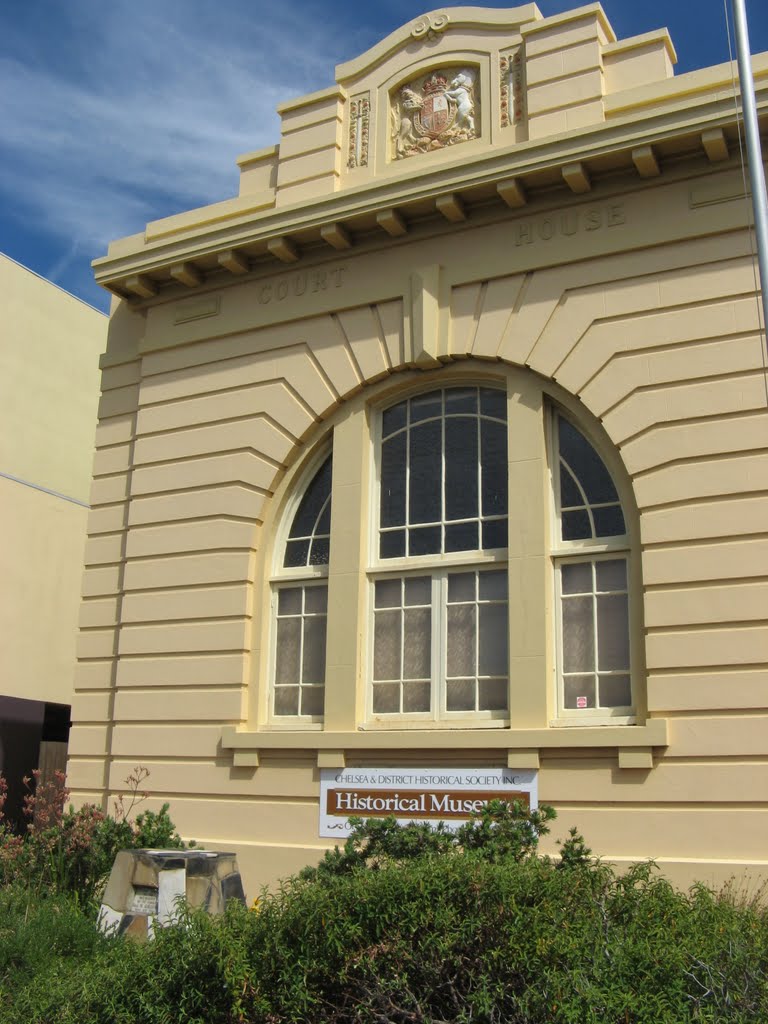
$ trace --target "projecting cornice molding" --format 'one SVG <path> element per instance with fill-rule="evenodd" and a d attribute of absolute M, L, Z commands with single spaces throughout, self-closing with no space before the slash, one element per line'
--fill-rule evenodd
<path fill-rule="evenodd" d="M 596 125 L 539 140 L 494 147 L 464 158 L 458 154 L 415 174 L 410 170 L 278 208 L 255 197 L 244 196 L 151 224 L 145 234 L 120 241 L 109 255 L 93 262 L 97 282 L 116 294 L 137 302 L 156 302 L 212 284 L 219 287 L 229 279 L 272 272 L 281 264 L 299 263 L 315 254 L 385 245 L 427 229 L 463 228 L 493 211 L 496 217 L 526 214 L 538 198 L 560 190 L 564 198 L 586 192 L 598 198 L 605 181 L 614 187 L 622 174 L 649 188 L 669 174 L 679 174 L 682 159 L 725 163 L 737 151 L 732 97 L 722 87 L 723 68 L 693 73 L 665 83 L 665 97 L 655 90 L 652 104 Z M 764 122 L 768 119 L 768 54 L 755 59 L 758 108 Z M 706 78 L 706 88 L 698 88 L 699 76 Z"/>

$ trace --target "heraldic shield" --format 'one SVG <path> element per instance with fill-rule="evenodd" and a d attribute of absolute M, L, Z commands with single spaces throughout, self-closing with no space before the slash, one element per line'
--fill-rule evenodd
<path fill-rule="evenodd" d="M 437 139 L 450 128 L 456 117 L 457 103 L 446 95 L 447 81 L 443 76 L 434 76 L 425 82 L 423 92 L 423 104 L 420 110 L 416 112 L 414 119 L 414 126 L 417 134 L 426 135 L 433 139 Z"/>
<path fill-rule="evenodd" d="M 401 87 L 393 96 L 392 102 L 394 158 L 399 159 L 441 148 L 476 138 L 476 112 L 478 105 L 476 70 L 465 68 L 444 68 L 416 79 Z"/>

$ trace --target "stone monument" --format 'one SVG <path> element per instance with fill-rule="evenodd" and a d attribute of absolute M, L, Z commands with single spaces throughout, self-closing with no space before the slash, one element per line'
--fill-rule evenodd
<path fill-rule="evenodd" d="M 155 928 L 173 924 L 178 920 L 180 899 L 192 908 L 201 908 L 214 915 L 222 914 L 228 900 L 233 899 L 245 904 L 245 896 L 235 854 L 200 850 L 161 850 L 140 849 L 120 851 L 117 855 L 108 880 L 99 914 L 99 927 L 103 932 L 130 936 L 141 941 L 152 938 Z"/>

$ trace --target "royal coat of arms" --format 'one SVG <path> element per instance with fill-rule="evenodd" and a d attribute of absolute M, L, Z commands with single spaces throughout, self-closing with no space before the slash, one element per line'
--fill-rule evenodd
<path fill-rule="evenodd" d="M 452 68 L 436 71 L 412 81 L 401 87 L 393 97 L 393 141 L 395 158 L 400 159 L 477 138 L 477 109 L 478 103 L 476 73 L 469 69 Z"/>

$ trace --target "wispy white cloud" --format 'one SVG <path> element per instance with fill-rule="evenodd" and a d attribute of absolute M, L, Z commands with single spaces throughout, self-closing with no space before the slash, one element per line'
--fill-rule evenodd
<path fill-rule="evenodd" d="M 61 284 L 97 301 L 98 292 L 88 286 L 90 259 L 104 253 L 109 240 L 142 230 L 147 221 L 237 194 L 236 155 L 279 141 L 279 126 L 274 107 L 282 100 L 332 84 L 334 64 L 357 55 L 399 25 L 437 4 L 415 0 L 383 0 L 365 10 L 356 0 L 84 0 L 19 0 L 0 4 L 0 248 L 12 255 L 34 251 L 40 255 L 32 269 L 57 276 Z M 667 0 L 605 0 L 605 7 L 619 34 L 646 31 L 676 17 L 686 29 L 674 32 L 679 46 L 691 50 L 692 0 L 670 6 Z M 756 49 L 768 38 L 768 7 L 751 11 Z M 708 0 L 704 6 L 712 23 L 708 41 L 722 48 L 722 24 L 713 15 L 716 0 Z M 545 16 L 578 5 L 578 0 L 538 0 Z M 703 35 L 708 22 L 703 16 L 695 30 Z M 707 51 L 706 63 L 723 57 Z"/>
<path fill-rule="evenodd" d="M 0 197 L 6 217 L 57 238 L 65 254 L 42 270 L 65 275 L 74 260 L 102 254 L 109 239 L 141 230 L 148 220 L 237 193 L 236 155 L 277 141 L 280 133 L 275 106 L 286 98 L 330 83 L 339 42 L 328 22 L 316 22 L 311 31 L 300 8 L 290 5 L 249 4 L 233 0 L 223 13 L 203 0 L 167 0 L 152 6 L 147 2 L 71 0 L 65 5 L 41 3 L 55 15 L 50 23 L 41 20 L 37 36 L 8 16 L 0 21 L 0 91 L 0 146 Z"/>

